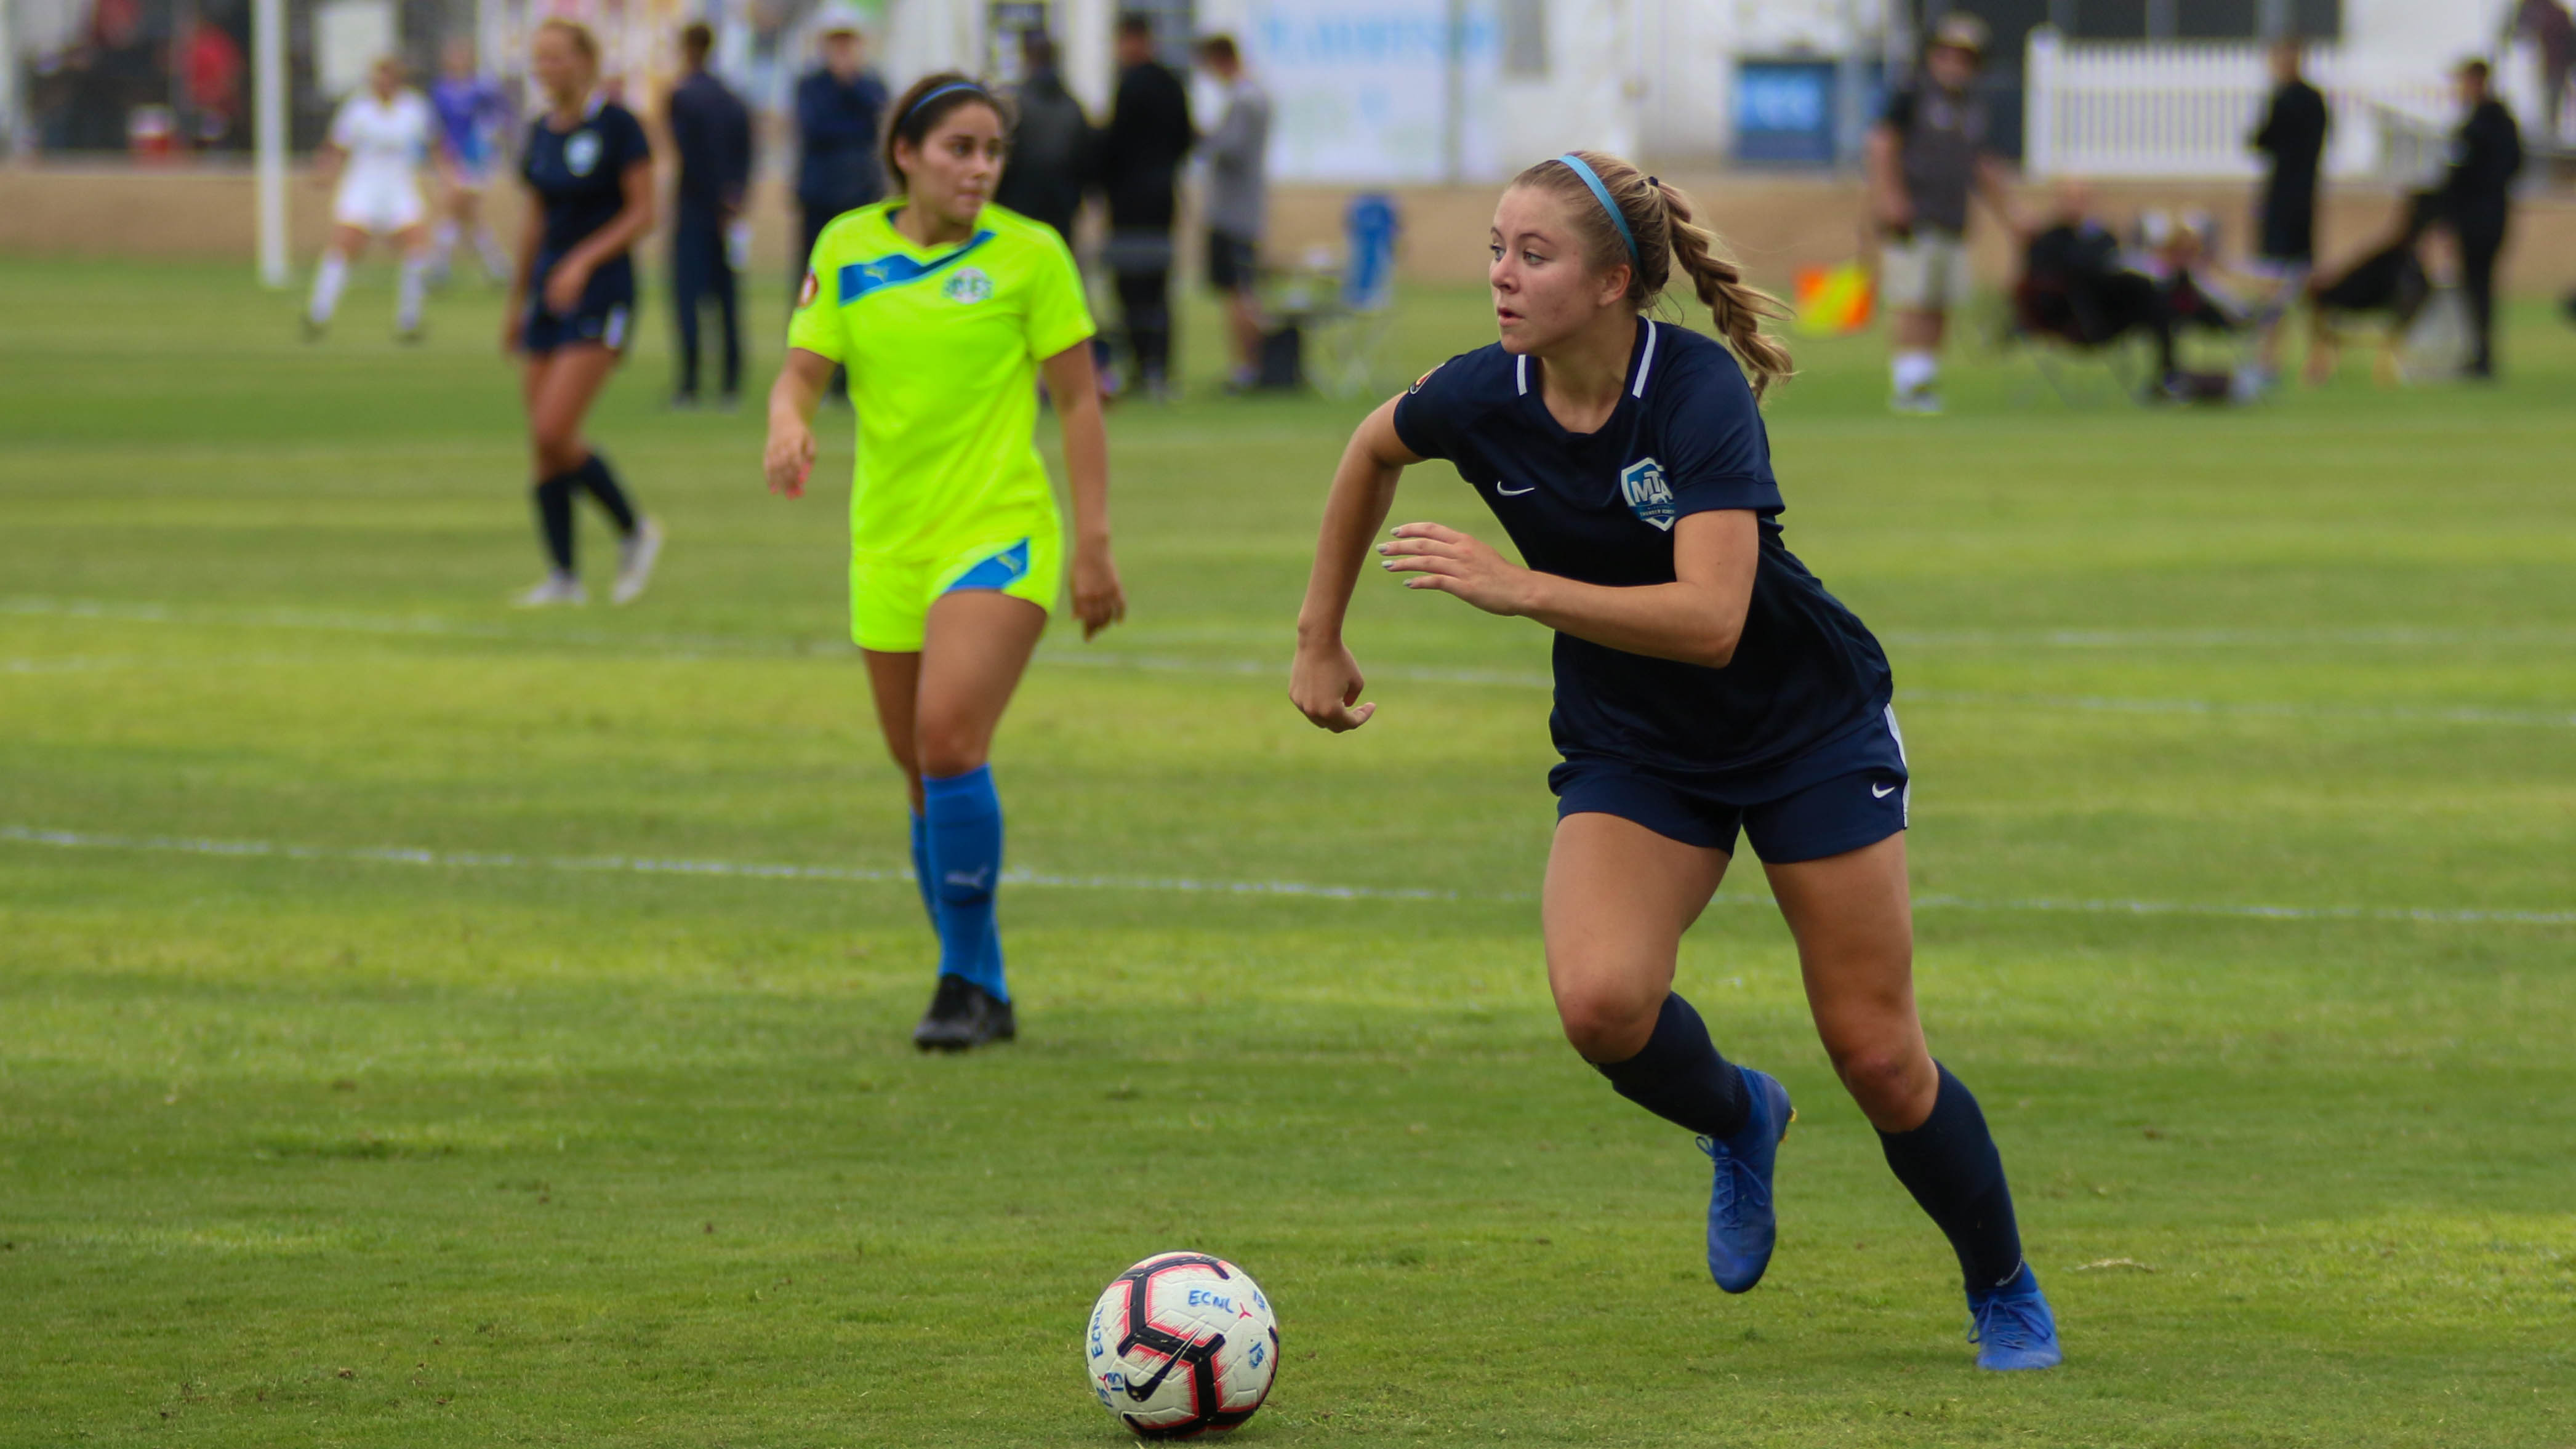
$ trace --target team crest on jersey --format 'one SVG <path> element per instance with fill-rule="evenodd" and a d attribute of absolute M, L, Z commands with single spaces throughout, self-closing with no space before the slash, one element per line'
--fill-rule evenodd
<path fill-rule="evenodd" d="M 579 177 L 588 176 L 598 163 L 602 142 L 596 132 L 585 129 L 573 133 L 565 143 L 564 155 L 567 168 L 573 175 Z"/>
<path fill-rule="evenodd" d="M 1421 389 L 1445 362 L 1444 362 L 1423 373 L 1409 389 L 1409 393 L 1419 393 Z"/>
<path fill-rule="evenodd" d="M 942 286 L 942 293 L 951 300 L 961 304 L 972 304 L 988 299 L 993 293 L 993 283 L 989 275 L 974 267 L 965 267 L 952 276 Z"/>
<path fill-rule="evenodd" d="M 809 269 L 805 274 L 797 297 L 796 308 L 801 310 L 811 305 L 819 294 L 819 284 L 817 274 Z"/>
<path fill-rule="evenodd" d="M 1660 530 L 1670 531 L 1676 519 L 1676 508 L 1660 462 L 1650 457 L 1639 461 L 1622 470 L 1619 478 L 1622 495 L 1630 508 L 1642 521 Z"/>

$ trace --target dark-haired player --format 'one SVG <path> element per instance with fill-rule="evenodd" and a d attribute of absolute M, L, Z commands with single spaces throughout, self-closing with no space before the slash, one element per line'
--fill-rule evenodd
<path fill-rule="evenodd" d="M 587 595 L 575 570 L 573 500 L 585 490 L 607 511 L 623 538 L 613 601 L 630 603 L 647 585 L 662 542 L 659 526 L 638 514 L 609 467 L 582 435 L 585 413 L 621 357 L 631 331 L 636 294 L 630 248 L 653 225 L 652 160 L 646 135 L 632 112 L 596 94 L 597 44 L 585 27 L 561 18 L 544 21 L 533 36 L 532 68 L 549 106 L 531 125 L 522 157 L 521 173 L 532 193 L 505 322 L 504 349 L 525 354 L 523 390 L 535 460 L 535 497 L 551 572 L 520 600 L 524 606 L 584 603 Z"/>
<path fill-rule="evenodd" d="M 1742 1293 L 1761 1278 L 1774 1247 L 1773 1164 L 1792 1115 L 1787 1091 L 1770 1075 L 1724 1061 L 1695 1009 L 1671 989 L 1679 940 L 1719 887 L 1740 832 L 1750 838 L 1797 942 L 1814 1020 L 1839 1076 L 1880 1133 L 1887 1161 L 1958 1251 L 1984 1368 L 2045 1368 L 2061 1360 L 2053 1318 L 2021 1250 L 2000 1157 L 1973 1096 L 1929 1056 L 1914 1006 L 1905 843 L 1909 778 L 1880 645 L 1780 543 L 1780 500 L 1757 398 L 1790 360 L 1758 325 L 1778 304 L 1742 283 L 1677 191 L 1608 156 L 1585 151 L 1528 168 L 1504 194 L 1493 221 L 1490 281 L 1502 341 L 1448 361 L 1361 424 L 1335 476 L 1299 627 L 1292 700 L 1319 727 L 1352 730 L 1373 712 L 1341 630 L 1355 580 L 1407 464 L 1444 457 L 1477 489 L 1529 562 L 1518 567 L 1472 536 L 1433 522 L 1404 523 L 1376 551 L 1409 588 L 1443 591 L 1490 612 L 1529 618 L 1555 630 L 1554 787 L 1560 815 L 1542 897 L 1550 984 L 1568 1040 L 1626 1098 L 1697 1133 L 1714 1164 L 1707 1262 L 1721 1288 Z M 1675 272 L 1687 279 L 1727 342 L 1641 317 Z"/>
<path fill-rule="evenodd" d="M 993 734 L 1054 606 L 1065 569 L 1064 533 L 1045 468 L 1032 439 L 1041 376 L 1060 420 L 1074 513 L 1071 601 L 1088 637 L 1118 620 L 1125 606 L 1109 547 L 1105 434 L 1089 345 L 1094 330 L 1069 248 L 1050 227 L 988 203 L 1008 137 L 1003 103 L 976 82 L 954 72 L 924 77 L 892 107 L 884 160 L 899 195 L 838 217 L 818 238 L 789 335 L 790 351 L 771 395 L 764 469 L 772 490 L 798 497 L 815 454 L 811 417 L 836 364 L 846 370 L 859 431 L 851 511 L 852 635 L 864 653 L 881 730 L 911 793 L 914 869 L 940 941 L 940 979 L 913 1040 L 925 1049 L 961 1049 L 1017 1035 L 993 908 L 1002 865 L 1003 819 L 987 761 Z"/>

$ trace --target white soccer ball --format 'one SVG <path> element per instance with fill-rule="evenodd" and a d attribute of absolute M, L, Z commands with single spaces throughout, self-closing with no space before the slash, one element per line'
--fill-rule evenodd
<path fill-rule="evenodd" d="M 1250 1419 L 1267 1397 L 1275 1376 L 1280 1346 L 1275 1319 L 1265 1295 L 1242 1269 L 1213 1256 L 1190 1252 L 1167 1252 L 1141 1261 L 1112 1281 L 1097 1300 L 1086 1327 L 1085 1353 L 1092 1386 L 1105 1407 L 1129 1431 L 1143 1438 L 1178 1438 L 1231 1429 Z"/>

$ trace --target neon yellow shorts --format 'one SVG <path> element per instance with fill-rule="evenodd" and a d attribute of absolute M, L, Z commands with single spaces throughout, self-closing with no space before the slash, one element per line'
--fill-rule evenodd
<path fill-rule="evenodd" d="M 853 554 L 851 566 L 852 635 L 859 647 L 874 652 L 919 652 L 923 646 L 927 613 L 938 598 L 954 590 L 989 589 L 1028 600 L 1052 614 L 1062 579 L 1061 528 L 1049 519 L 1028 523 L 1026 533 L 914 557 Z"/>

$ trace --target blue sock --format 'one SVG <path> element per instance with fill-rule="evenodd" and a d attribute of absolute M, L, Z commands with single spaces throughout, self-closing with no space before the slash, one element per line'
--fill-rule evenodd
<path fill-rule="evenodd" d="M 924 777 L 928 850 L 936 900 L 936 922 L 941 941 L 941 972 L 970 980 L 998 999 L 1008 1001 L 993 905 L 1002 859 L 1003 817 L 988 765 L 951 778 Z"/>
<path fill-rule="evenodd" d="M 1622 1062 L 1593 1064 L 1619 1095 L 1689 1130 L 1722 1142 L 1745 1130 L 1752 1104 L 1741 1074 L 1718 1053 L 1699 1013 L 1676 993 L 1667 993 L 1648 1043 L 1636 1056 Z"/>
<path fill-rule="evenodd" d="M 928 822 L 924 814 L 914 811 L 910 816 L 910 844 L 912 868 L 924 909 L 935 931 L 938 921 L 938 906 L 930 863 Z"/>

